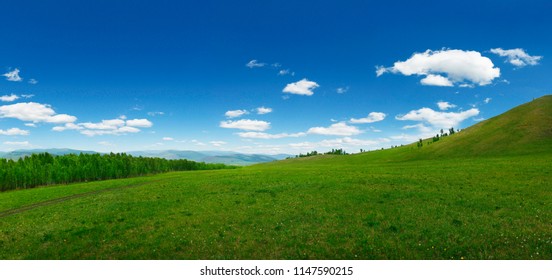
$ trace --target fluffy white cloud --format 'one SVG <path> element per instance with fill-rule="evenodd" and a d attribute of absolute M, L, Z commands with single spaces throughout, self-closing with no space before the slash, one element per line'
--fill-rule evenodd
<path fill-rule="evenodd" d="M 490 50 L 490 52 L 498 55 L 502 57 L 507 57 L 507 62 L 512 64 L 518 67 L 523 67 L 529 65 L 533 65 L 531 66 L 537 65 L 542 58 L 542 56 L 532 56 L 526 53 L 523 49 L 519 48 L 505 50 L 501 48 L 495 48 Z"/>
<path fill-rule="evenodd" d="M 65 114 L 58 114 L 52 109 L 50 105 L 46 104 L 42 104 L 33 102 L 29 102 L 27 103 L 19 103 L 8 105 L 0 106 L 0 118 L 15 118 L 24 121 L 38 122 L 57 123 L 70 123 L 76 121 L 76 117 Z"/>
<path fill-rule="evenodd" d="M 303 79 L 294 83 L 287 84 L 285 88 L 283 90 L 284 93 L 296 94 L 301 95 L 306 95 L 308 96 L 313 95 L 313 90 L 319 86 L 316 82 L 307 80 L 308 79 Z"/>
<path fill-rule="evenodd" d="M 148 128 L 153 126 L 153 123 L 150 121 L 146 119 L 134 119 L 130 120 L 126 120 L 126 125 L 132 127 L 137 127 Z"/>
<path fill-rule="evenodd" d="M 12 136 L 19 135 L 24 136 L 29 135 L 30 132 L 28 130 L 24 130 L 17 128 L 11 128 L 7 130 L 4 130 L 0 129 L 0 135 Z"/>
<path fill-rule="evenodd" d="M 304 136 L 307 134 L 302 132 L 301 133 L 287 134 L 289 133 L 272 134 L 260 132 L 239 132 L 241 133 L 237 133 L 240 137 L 245 138 L 267 139 L 276 139 L 292 137 L 299 137 Z"/>
<path fill-rule="evenodd" d="M 60 131 L 71 130 L 80 130 L 85 129 L 80 125 L 79 125 L 72 123 L 67 123 L 63 126 L 56 126 L 52 128 L 53 131 L 62 132 Z"/>
<path fill-rule="evenodd" d="M 229 128 L 245 130 L 258 131 L 264 131 L 270 128 L 270 122 L 256 120 L 244 119 L 240 119 L 242 120 L 232 121 L 221 121 L 220 123 L 220 127 L 223 128 Z"/>
<path fill-rule="evenodd" d="M 172 141 L 175 139 L 171 137 L 163 137 L 162 140 L 167 141 Z"/>
<path fill-rule="evenodd" d="M 263 114 L 267 114 L 272 112 L 273 110 L 272 108 L 260 107 L 256 109 L 257 113 L 258 114 L 262 115 Z"/>
<path fill-rule="evenodd" d="M 234 118 L 239 117 L 245 114 L 248 114 L 248 111 L 246 110 L 230 110 L 225 113 L 225 116 L 228 118 Z"/>
<path fill-rule="evenodd" d="M 430 74 L 429 74 L 419 82 L 423 85 L 433 86 L 437 86 L 452 87 L 453 85 L 452 81 L 440 75 Z"/>
<path fill-rule="evenodd" d="M 445 128 L 457 127 L 464 120 L 479 114 L 479 110 L 477 108 L 473 108 L 465 111 L 457 112 L 443 112 L 435 111 L 429 108 L 422 108 L 418 110 L 413 110 L 406 114 L 401 116 L 396 117 L 397 120 L 402 120 L 419 121 L 428 123 L 432 126 L 436 128 Z"/>
<path fill-rule="evenodd" d="M 12 94 L 10 95 L 8 95 L 0 96 L 0 101 L 7 102 L 12 102 L 20 98 L 18 95 Z"/>
<path fill-rule="evenodd" d="M 254 60 L 249 61 L 246 65 L 246 67 L 250 68 L 254 68 L 263 67 L 267 64 L 265 63 L 261 63 L 254 59 Z"/>
<path fill-rule="evenodd" d="M 455 108 L 457 106 L 448 102 L 442 101 L 439 102 L 437 102 L 437 104 L 440 110 L 447 110 L 451 108 Z"/>
<path fill-rule="evenodd" d="M 485 98 L 484 101 L 485 104 L 487 104 L 493 99 L 491 98 Z"/>
<path fill-rule="evenodd" d="M 23 80 L 19 75 L 20 70 L 16 68 L 12 71 L 4 74 L 2 76 L 6 77 L 6 80 L 10 81 L 19 82 Z"/>
<path fill-rule="evenodd" d="M 145 128 L 150 127 L 154 124 L 146 119 L 140 119 L 126 120 L 122 118 L 116 118 L 118 119 L 102 120 L 101 122 L 95 123 L 88 122 L 75 124 L 76 123 L 67 123 L 63 126 L 56 126 L 51 129 L 54 131 L 59 132 L 67 130 L 78 130 L 81 134 L 89 136 L 106 135 L 122 135 L 130 133 L 137 133 L 141 131 L 138 127 L 143 127 Z"/>
<path fill-rule="evenodd" d="M 351 123 L 371 123 L 381 121 L 385 119 L 386 115 L 385 113 L 379 112 L 371 112 L 367 117 L 358 119 L 352 118 L 350 120 Z"/>
<path fill-rule="evenodd" d="M 494 65 L 490 59 L 482 56 L 479 52 L 475 51 L 453 50 L 440 50 L 436 51 L 428 50 L 423 53 L 415 53 L 410 58 L 405 61 L 398 61 L 391 67 L 376 66 L 376 73 L 378 77 L 386 73 L 398 73 L 408 76 L 413 75 L 426 76 L 422 79 L 421 83 L 425 85 L 444 86 L 452 86 L 457 83 L 462 84 L 476 84 L 482 86 L 490 84 L 492 80 L 500 76 L 500 69 Z"/>
<path fill-rule="evenodd" d="M 329 127 L 315 127 L 311 128 L 306 132 L 309 134 L 330 135 L 343 136 L 349 136 L 356 135 L 362 133 L 357 127 L 348 125 L 344 122 L 341 122 L 330 125 Z"/>

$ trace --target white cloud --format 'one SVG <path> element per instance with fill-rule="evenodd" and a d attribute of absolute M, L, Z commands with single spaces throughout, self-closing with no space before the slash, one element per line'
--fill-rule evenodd
<path fill-rule="evenodd" d="M 136 127 L 148 128 L 153 126 L 153 123 L 150 121 L 146 119 L 134 119 L 130 120 L 126 120 L 126 124 L 127 126 Z"/>
<path fill-rule="evenodd" d="M 50 105 L 46 104 L 42 104 L 33 102 L 29 102 L 27 103 L 19 103 L 8 105 L 0 106 L 0 118 L 15 118 L 24 121 L 40 122 L 55 123 L 70 123 L 76 121 L 76 117 L 65 114 L 58 114 L 52 109 Z"/>
<path fill-rule="evenodd" d="M 107 141 L 101 141 L 97 143 L 100 145 L 105 146 L 113 146 L 115 145 Z"/>
<path fill-rule="evenodd" d="M 85 129 L 80 125 L 79 125 L 72 123 L 67 123 L 63 126 L 56 126 L 52 128 L 53 131 L 62 132 L 60 131 L 71 130 L 80 130 Z"/>
<path fill-rule="evenodd" d="M 349 87 L 340 87 L 336 89 L 336 91 L 338 94 L 342 94 L 346 93 L 349 89 Z"/>
<path fill-rule="evenodd" d="M 292 137 L 301 137 L 306 135 L 306 133 L 300 132 L 302 133 L 287 134 L 289 133 L 272 134 L 260 132 L 241 132 L 236 134 L 240 136 L 240 137 L 245 138 L 267 139 L 276 139 Z"/>
<path fill-rule="evenodd" d="M 315 127 L 311 128 L 306 132 L 309 134 L 330 135 L 345 136 L 349 136 L 356 135 L 362 133 L 357 127 L 348 125 L 344 122 L 341 122 L 330 125 L 329 127 Z"/>
<path fill-rule="evenodd" d="M 115 130 L 119 128 L 120 127 L 124 126 L 125 122 L 124 120 L 120 119 L 114 119 L 110 120 L 103 120 L 99 123 L 92 123 L 88 122 L 84 123 L 79 123 L 79 125 L 77 126 L 72 126 L 70 127 L 75 127 L 75 129 L 79 126 L 83 127 L 87 129 L 98 130 Z"/>
<path fill-rule="evenodd" d="M 24 130 L 17 128 L 11 128 L 7 130 L 4 130 L 0 129 L 0 135 L 12 136 L 19 135 L 24 136 L 29 135 L 30 132 L 28 130 Z"/>
<path fill-rule="evenodd" d="M 376 70 L 376 76 L 378 77 L 389 71 L 387 68 L 381 65 L 377 65 L 379 66 L 375 66 Z"/>
<path fill-rule="evenodd" d="M 28 127 L 37 127 L 36 124 L 32 123 L 25 123 L 24 125 Z"/>
<path fill-rule="evenodd" d="M 544 57 L 540 56 L 531 56 L 524 51 L 524 50 L 520 48 L 505 50 L 501 48 L 495 48 L 490 50 L 490 52 L 498 55 L 502 57 L 507 57 L 507 62 L 515 66 L 519 67 L 523 67 L 529 65 L 538 65 L 539 61 Z"/>
<path fill-rule="evenodd" d="M 419 124 L 403 126 L 402 130 L 403 129 L 408 129 L 417 128 L 420 132 L 425 133 L 427 133 L 433 131 L 433 129 L 424 125 L 425 124 L 420 123 Z"/>
<path fill-rule="evenodd" d="M 306 95 L 308 96 L 313 95 L 313 91 L 314 89 L 319 87 L 319 86 L 316 82 L 310 81 L 306 79 L 301 80 L 294 83 L 287 84 L 285 88 L 283 90 L 284 93 L 288 93 L 302 95 Z"/>
<path fill-rule="evenodd" d="M 52 128 L 53 131 L 60 132 L 67 130 L 78 130 L 81 134 L 89 136 L 106 135 L 122 135 L 130 133 L 137 133 L 141 131 L 138 127 L 142 127 L 147 128 L 153 125 L 149 120 L 145 119 L 141 119 L 125 120 L 121 118 L 116 118 L 118 119 L 102 120 L 101 122 L 95 123 L 88 122 L 75 124 L 76 123 L 67 123 L 63 126 L 56 126 Z"/>
<path fill-rule="evenodd" d="M 492 80 L 500 76 L 500 69 L 494 65 L 490 59 L 482 56 L 479 52 L 475 51 L 453 50 L 440 50 L 436 51 L 428 50 L 426 52 L 413 54 L 410 58 L 405 61 L 398 61 L 391 67 L 376 66 L 376 73 L 378 77 L 386 73 L 398 73 L 408 76 L 412 75 L 425 76 L 421 81 L 423 85 L 446 86 L 451 86 L 455 84 L 474 84 L 482 86 L 490 84 Z"/>
<path fill-rule="evenodd" d="M 288 69 L 281 69 L 280 71 L 279 69 L 278 75 L 283 76 L 289 74 L 290 74 L 290 70 Z"/>
<path fill-rule="evenodd" d="M 350 119 L 350 123 L 371 123 L 381 121 L 385 119 L 386 115 L 385 113 L 379 112 L 371 112 L 367 117 L 358 119 L 352 118 Z"/>
<path fill-rule="evenodd" d="M 33 85 L 38 83 L 39 82 L 35 79 L 31 78 L 28 82 L 29 84 L 33 84 Z"/>
<path fill-rule="evenodd" d="M 163 137 L 162 140 L 167 141 L 172 141 L 175 139 L 171 137 Z"/>
<path fill-rule="evenodd" d="M 149 112 L 146 114 L 153 117 L 155 116 L 162 115 L 166 114 L 163 112 L 158 111 L 154 112 Z"/>
<path fill-rule="evenodd" d="M 192 140 L 191 141 L 191 142 L 198 146 L 205 146 L 206 144 L 195 139 L 194 139 Z"/>
<path fill-rule="evenodd" d="M 8 95 L 0 96 L 0 101 L 7 102 L 12 102 L 20 98 L 18 95 L 12 94 L 10 95 Z"/>
<path fill-rule="evenodd" d="M 246 110 L 230 110 L 225 113 L 225 116 L 228 118 L 234 118 L 239 117 L 245 114 L 248 114 L 248 111 Z"/>
<path fill-rule="evenodd" d="M 6 80 L 10 81 L 19 82 L 23 80 L 19 75 L 20 70 L 16 68 L 12 71 L 4 74 L 2 76 L 6 77 Z"/>
<path fill-rule="evenodd" d="M 210 141 L 209 143 L 214 146 L 217 147 L 219 147 L 226 144 L 226 142 L 222 141 Z"/>
<path fill-rule="evenodd" d="M 485 98 L 484 101 L 485 104 L 487 104 L 493 99 L 491 98 Z"/>
<path fill-rule="evenodd" d="M 457 107 L 457 106 L 448 102 L 442 101 L 438 102 L 437 103 L 437 104 L 440 110 L 448 110 L 448 109 Z"/>
<path fill-rule="evenodd" d="M 254 59 L 254 60 L 249 61 L 246 65 L 246 67 L 250 68 L 254 68 L 263 67 L 267 64 L 265 63 L 261 63 Z"/>
<path fill-rule="evenodd" d="M 260 131 L 264 131 L 270 128 L 270 122 L 256 120 L 244 119 L 240 119 L 242 120 L 232 121 L 221 121 L 220 123 L 220 127 L 223 128 L 229 128 L 245 130 Z"/>
<path fill-rule="evenodd" d="M 10 141 L 7 141 L 3 142 L 3 144 L 11 146 L 26 147 L 30 146 L 30 143 L 28 141 L 14 142 Z"/>
<path fill-rule="evenodd" d="M 406 114 L 401 116 L 396 117 L 397 120 L 402 120 L 419 121 L 428 123 L 432 126 L 436 128 L 446 128 L 457 127 L 464 120 L 479 114 L 479 110 L 477 108 L 473 108 L 466 111 L 456 112 L 443 112 L 435 111 L 429 108 L 422 108 L 418 110 L 413 110 Z"/>
<path fill-rule="evenodd" d="M 421 80 L 420 81 L 422 85 L 437 86 L 452 87 L 453 85 L 452 81 L 451 81 L 447 78 L 440 75 L 430 74 L 429 73 L 426 77 Z"/>
<path fill-rule="evenodd" d="M 259 113 L 259 115 L 271 113 L 273 110 L 272 108 L 260 107 L 256 109 L 258 115 Z"/>

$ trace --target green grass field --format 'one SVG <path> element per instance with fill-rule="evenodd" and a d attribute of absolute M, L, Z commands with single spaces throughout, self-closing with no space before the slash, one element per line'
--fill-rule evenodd
<path fill-rule="evenodd" d="M 345 156 L 320 156 L 281 161 L 229 170 L 178 172 L 146 177 L 49 187 L 0 193 L 0 258 L 5 259 L 552 259 L 552 97 L 547 96 L 420 149 L 412 145 L 392 149 Z M 543 115 L 536 121 L 531 119 L 536 114 Z"/>

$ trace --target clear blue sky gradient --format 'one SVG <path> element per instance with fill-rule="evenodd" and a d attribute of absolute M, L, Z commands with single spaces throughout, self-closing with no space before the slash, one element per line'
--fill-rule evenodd
<path fill-rule="evenodd" d="M 18 128 L 27 132 L 14 135 L 0 135 L 0 150 L 5 151 L 24 148 L 69 148 L 114 152 L 159 149 L 202 150 L 229 150 L 247 153 L 296 153 L 312 150 L 324 151 L 341 147 L 351 152 L 402 144 L 440 129 L 426 122 L 396 119 L 411 111 L 427 107 L 439 112 L 462 112 L 476 107 L 480 114 L 461 120 L 459 127 L 464 128 L 540 96 L 552 93 L 552 35 L 551 1 L 204 1 L 5 1 L 0 9 L 2 42 L 0 46 L 0 75 L 18 69 L 23 81 L 15 82 L 0 76 L 0 96 L 16 95 L 22 98 L 12 101 L 0 101 L 0 106 L 29 102 L 48 104 L 57 113 L 78 117 L 74 123 L 96 123 L 125 116 L 127 120 L 145 118 L 153 124 L 149 127 L 137 127 L 140 132 L 87 136 L 76 130 L 53 131 L 58 124 L 28 121 L 0 115 L 0 131 Z M 478 51 L 500 69 L 500 76 L 487 85 L 469 88 L 422 85 L 423 76 L 388 73 L 376 77 L 376 66 L 391 67 L 395 62 L 408 60 L 415 52 L 449 50 Z M 270 129 L 260 132 L 275 135 L 284 133 L 301 135 L 274 139 L 243 138 L 237 133 L 249 131 L 221 127 L 221 121 L 236 121 L 241 119 L 270 122 Z M 521 48 L 530 55 L 542 57 L 537 64 L 518 67 L 507 62 L 507 58 L 490 52 L 492 48 L 512 49 Z M 350 135 L 325 135 L 308 133 L 309 129 L 330 126 L 339 122 L 361 131 Z M 285 86 L 305 78 L 319 85 L 310 96 L 283 93 Z M 371 112 L 386 113 L 385 120 L 364 124 L 351 123 L 349 119 L 366 117 Z M 226 118 L 225 112 L 240 109 L 250 113 L 236 118 Z M 437 105 L 440 100 L 457 106 L 441 111 Z M 273 109 L 271 113 L 259 115 L 254 110 L 262 106 Z M 250 60 L 266 63 L 264 67 L 245 67 Z M 422 123 L 427 129 L 404 128 Z M 278 75 L 279 70 L 288 70 L 288 75 Z M 28 83 L 33 78 L 39 83 Z"/>

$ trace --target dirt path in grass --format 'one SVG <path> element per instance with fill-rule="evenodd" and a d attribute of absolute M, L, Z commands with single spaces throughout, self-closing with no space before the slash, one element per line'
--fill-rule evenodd
<path fill-rule="evenodd" d="M 32 204 L 17 208 L 6 210 L 0 212 L 0 218 L 2 218 L 24 212 L 40 207 L 52 205 L 79 198 L 91 196 L 112 191 L 133 188 L 160 182 L 168 179 L 158 179 L 158 180 L 143 182 L 127 185 L 122 186 L 103 189 L 82 193 L 66 196 L 44 201 Z"/>

